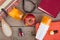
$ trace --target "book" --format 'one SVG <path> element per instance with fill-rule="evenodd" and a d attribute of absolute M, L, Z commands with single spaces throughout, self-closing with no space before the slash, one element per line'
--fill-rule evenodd
<path fill-rule="evenodd" d="M 56 17 L 60 10 L 60 0 L 41 0 L 41 1 L 38 5 L 38 9 L 42 10 L 44 12 L 49 15 L 53 17 Z"/>

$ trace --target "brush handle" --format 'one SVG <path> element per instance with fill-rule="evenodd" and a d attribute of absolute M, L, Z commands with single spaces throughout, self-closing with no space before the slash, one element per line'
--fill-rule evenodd
<path fill-rule="evenodd" d="M 6 10 L 2 8 L 1 10 L 2 10 L 7 17 L 8 14 Z"/>

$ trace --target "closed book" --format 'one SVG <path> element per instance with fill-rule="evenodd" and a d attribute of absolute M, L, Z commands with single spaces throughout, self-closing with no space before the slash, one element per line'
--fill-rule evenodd
<path fill-rule="evenodd" d="M 38 9 L 39 9 L 46 13 L 47 14 L 52 15 L 50 16 L 56 17 L 60 10 L 60 0 L 41 0 L 41 1 L 38 5 Z"/>

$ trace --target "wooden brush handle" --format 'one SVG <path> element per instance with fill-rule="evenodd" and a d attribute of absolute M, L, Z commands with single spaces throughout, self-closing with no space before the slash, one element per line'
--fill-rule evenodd
<path fill-rule="evenodd" d="M 2 8 L 1 10 L 2 10 L 7 17 L 8 14 L 6 10 Z"/>

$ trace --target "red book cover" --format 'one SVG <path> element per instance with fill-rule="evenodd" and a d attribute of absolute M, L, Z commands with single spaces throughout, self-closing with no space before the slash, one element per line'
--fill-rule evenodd
<path fill-rule="evenodd" d="M 60 22 L 52 22 L 51 21 L 50 26 L 49 30 L 48 30 L 46 35 L 45 36 L 43 40 L 60 40 Z M 58 32 L 53 35 L 50 35 L 50 33 L 51 29 L 52 31 L 57 30 L 56 32 Z M 36 24 L 36 32 L 39 27 L 38 25 L 40 24 Z M 44 32 L 44 31 L 43 30 L 43 32 Z"/>
<path fill-rule="evenodd" d="M 60 10 L 60 0 L 41 0 L 41 1 L 38 5 L 38 9 L 39 9 L 50 15 L 54 17 L 56 17 Z"/>

